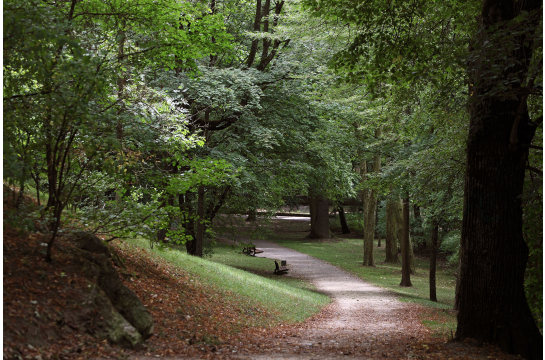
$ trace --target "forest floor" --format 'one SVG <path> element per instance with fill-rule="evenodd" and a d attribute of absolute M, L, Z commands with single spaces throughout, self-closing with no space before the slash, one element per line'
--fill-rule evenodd
<path fill-rule="evenodd" d="M 419 322 L 419 314 L 425 309 L 420 305 L 400 302 L 389 292 L 365 283 L 359 279 L 322 261 L 270 243 L 257 243 L 265 252 L 266 256 L 286 260 L 291 267 L 289 276 L 304 278 L 314 282 L 318 290 L 332 296 L 334 302 L 306 321 L 298 324 L 283 324 L 272 327 L 255 327 L 248 315 L 248 304 L 226 300 L 225 296 L 170 263 L 152 258 L 146 249 L 132 250 L 118 249 L 132 278 L 123 280 L 136 292 L 152 314 L 156 326 L 155 335 L 147 341 L 143 350 L 129 350 L 118 348 L 96 338 L 96 324 L 101 320 L 81 307 L 81 297 L 88 283 L 82 275 L 75 272 L 66 241 L 60 237 L 53 249 L 54 262 L 46 263 L 43 259 L 45 237 L 40 233 L 27 232 L 4 226 L 3 241 L 3 359 L 51 359 L 180 359 L 201 358 L 224 359 L 320 359 L 343 358 L 375 359 L 379 358 L 450 359 L 514 359 L 492 347 L 466 343 L 452 343 L 443 338 L 430 336 L 430 331 Z M 258 304 L 251 304 L 253 313 L 265 314 Z"/>

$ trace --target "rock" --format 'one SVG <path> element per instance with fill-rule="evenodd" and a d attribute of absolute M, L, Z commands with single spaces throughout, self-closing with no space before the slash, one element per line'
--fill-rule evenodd
<path fill-rule="evenodd" d="M 92 234 L 84 232 L 78 232 L 71 235 L 74 244 L 81 250 L 80 257 L 82 265 L 82 272 L 97 285 L 97 289 L 92 289 L 93 297 L 92 301 L 98 306 L 106 324 L 106 328 L 100 333 L 109 340 L 114 343 L 133 348 L 141 346 L 144 341 L 153 335 L 153 321 L 150 313 L 143 305 L 137 295 L 122 282 L 118 273 L 112 263 L 112 252 L 102 241 Z"/>
<path fill-rule="evenodd" d="M 87 232 L 75 232 L 70 235 L 72 240 L 76 245 L 80 249 L 88 251 L 95 254 L 104 254 L 108 257 L 110 257 L 110 253 L 108 247 L 97 237 L 91 233 Z"/>
<path fill-rule="evenodd" d="M 108 339 L 112 343 L 135 349 L 141 347 L 143 341 L 142 337 L 138 332 L 123 316 L 119 314 L 113 306 L 110 300 L 103 290 L 94 284 L 90 284 L 89 291 L 89 296 L 90 298 L 86 305 L 94 305 L 99 311 L 99 316 L 105 320 L 100 326 L 99 337 Z"/>

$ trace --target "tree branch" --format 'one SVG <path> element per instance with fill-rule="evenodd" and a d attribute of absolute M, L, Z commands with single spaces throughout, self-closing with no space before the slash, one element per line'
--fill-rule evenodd
<path fill-rule="evenodd" d="M 542 170 L 536 168 L 531 166 L 525 166 L 525 169 L 529 170 L 540 175 L 542 175 L 543 174 Z"/>

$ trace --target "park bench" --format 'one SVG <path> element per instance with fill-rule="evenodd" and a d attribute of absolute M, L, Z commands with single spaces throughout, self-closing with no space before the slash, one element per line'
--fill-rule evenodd
<path fill-rule="evenodd" d="M 281 262 L 280 267 L 277 261 L 275 259 L 275 265 L 276 267 L 274 271 L 274 274 L 280 275 L 281 274 L 285 274 L 289 269 L 287 266 L 286 262 L 285 260 L 281 260 Z"/>
<path fill-rule="evenodd" d="M 242 252 L 248 255 L 254 256 L 257 254 L 263 253 L 263 250 L 256 249 L 255 245 L 250 247 L 244 247 Z"/>

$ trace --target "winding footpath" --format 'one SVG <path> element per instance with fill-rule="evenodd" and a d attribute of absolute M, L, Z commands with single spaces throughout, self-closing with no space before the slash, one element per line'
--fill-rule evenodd
<path fill-rule="evenodd" d="M 395 341 L 398 346 L 400 341 L 410 343 L 411 341 L 424 340 L 428 335 L 428 329 L 422 325 L 418 318 L 421 306 L 398 301 L 392 293 L 364 281 L 357 277 L 326 262 L 267 241 L 254 240 L 256 247 L 264 251 L 259 257 L 286 260 L 290 268 L 287 276 L 311 281 L 319 291 L 333 298 L 333 304 L 318 316 L 294 328 L 274 343 L 278 347 L 256 349 L 256 354 L 235 356 L 240 359 L 301 359 L 366 358 L 388 357 L 388 346 Z"/>

